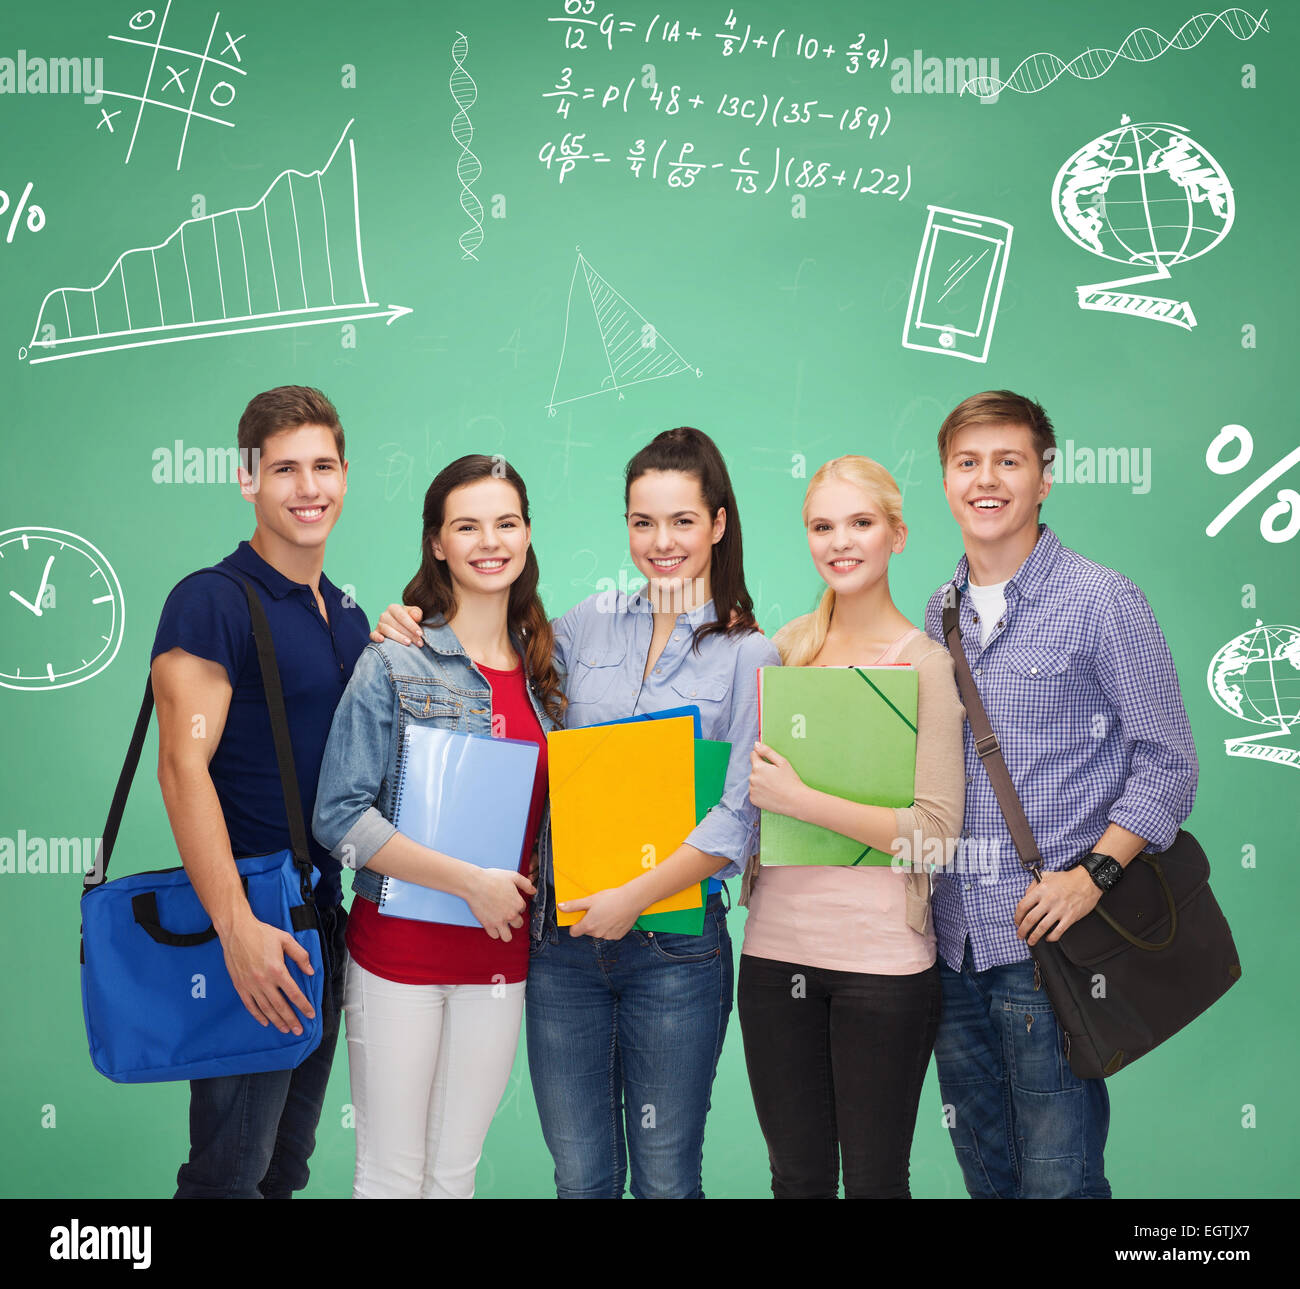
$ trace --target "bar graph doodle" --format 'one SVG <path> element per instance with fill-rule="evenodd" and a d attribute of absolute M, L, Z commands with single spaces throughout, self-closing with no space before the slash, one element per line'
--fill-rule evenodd
<path fill-rule="evenodd" d="M 1228 756 L 1248 757 L 1300 769 L 1300 748 L 1295 745 L 1294 732 L 1300 724 L 1300 629 L 1293 625 L 1265 624 L 1257 618 L 1254 626 L 1226 643 L 1214 654 L 1207 668 L 1207 687 L 1212 698 L 1223 710 L 1253 725 L 1264 727 L 1265 733 L 1225 740 L 1225 750 Z"/>
<path fill-rule="evenodd" d="M 1179 126 L 1166 123 L 1133 123 L 1123 114 L 1120 127 L 1090 141 L 1068 158 L 1056 176 L 1052 192 L 1053 213 L 1060 228 L 1076 245 L 1106 260 L 1151 270 L 1132 278 L 1077 286 L 1079 307 L 1164 321 L 1191 331 L 1197 324 L 1189 302 L 1126 292 L 1115 289 L 1172 278 L 1168 267 L 1192 260 L 1215 248 L 1234 225 L 1235 207 L 1232 187 L 1219 164 Z"/>
<path fill-rule="evenodd" d="M 589 264 L 579 248 L 568 295 L 560 357 L 551 397 L 547 407 L 549 416 L 555 416 L 557 406 L 613 391 L 623 400 L 625 387 L 690 371 L 702 376 L 646 319 Z"/>
<path fill-rule="evenodd" d="M 355 144 L 347 136 L 353 122 L 349 120 L 323 168 L 310 172 L 283 170 L 255 203 L 184 221 L 162 243 L 124 252 L 96 287 L 55 287 L 42 300 L 31 340 L 17 356 L 34 364 L 131 348 L 259 331 L 385 318 L 388 325 L 411 309 L 398 305 L 382 306 L 371 299 L 365 277 L 360 229 Z M 333 164 L 347 138 L 347 162 L 340 168 Z"/>
<path fill-rule="evenodd" d="M 481 176 L 482 166 L 476 155 L 468 148 L 473 136 L 473 127 L 467 111 L 477 101 L 477 86 L 462 64 L 468 52 L 468 39 L 459 31 L 451 49 L 454 67 L 449 83 L 450 92 L 459 109 L 452 121 L 451 132 L 461 151 L 457 164 L 457 177 L 461 185 L 460 205 L 474 225 L 462 233 L 459 239 L 463 259 L 478 260 L 474 252 L 483 242 L 482 205 L 471 186 Z"/>
<path fill-rule="evenodd" d="M 1189 50 L 1200 44 L 1217 24 L 1221 24 L 1239 41 L 1249 40 L 1259 31 L 1269 32 L 1265 8 L 1257 19 L 1245 10 L 1233 7 L 1216 14 L 1201 13 L 1187 20 L 1169 41 L 1149 27 L 1137 28 L 1128 35 L 1117 50 L 1089 48 L 1066 63 L 1052 53 L 1039 52 L 1021 61 L 1005 82 L 987 74 L 973 77 L 962 84 L 961 90 L 982 98 L 995 97 L 1005 89 L 1024 94 L 1038 94 L 1066 73 L 1080 80 L 1095 80 L 1106 74 L 1122 58 L 1131 62 L 1150 62 L 1159 58 L 1170 49 Z"/>
<path fill-rule="evenodd" d="M 203 53 L 162 43 L 172 3 L 167 1 L 161 17 L 150 7 L 137 12 L 127 22 L 133 36 L 109 35 L 107 39 L 151 51 L 142 94 L 134 94 L 104 89 L 105 96 L 139 103 L 124 162 L 129 164 L 146 106 L 170 110 L 184 116 L 175 169 L 180 170 L 191 122 L 196 119 L 233 129 L 234 122 L 194 109 L 205 74 L 211 65 L 214 76 L 246 76 L 239 44 L 245 37 L 223 29 L 225 43 L 217 55 L 210 55 L 221 12 L 215 12 Z M 223 111 L 233 105 L 237 92 L 233 81 L 219 78 L 206 92 L 206 105 Z M 109 135 L 117 132 L 112 120 L 124 112 L 100 108 L 101 117 L 95 128 L 107 126 Z M 153 40 L 141 39 L 157 25 Z M 161 82 L 155 90 L 155 77 Z"/>

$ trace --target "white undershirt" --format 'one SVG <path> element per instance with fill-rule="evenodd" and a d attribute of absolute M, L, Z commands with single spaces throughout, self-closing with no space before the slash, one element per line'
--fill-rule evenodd
<path fill-rule="evenodd" d="M 1005 608 L 1004 589 L 1009 578 L 990 586 L 978 586 L 969 580 L 967 589 L 979 619 L 981 647 L 987 643 L 994 629 L 1003 616 Z"/>

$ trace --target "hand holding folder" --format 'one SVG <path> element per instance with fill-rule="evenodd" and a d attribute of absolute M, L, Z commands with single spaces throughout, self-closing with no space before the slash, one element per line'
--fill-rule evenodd
<path fill-rule="evenodd" d="M 516 871 L 520 865 L 539 754 L 538 744 L 529 740 L 501 739 L 411 724 L 407 729 L 394 823 L 399 831 L 428 848 L 481 867 Z M 382 915 L 461 926 L 480 926 L 465 900 L 439 889 L 384 876 L 379 906 Z"/>
<path fill-rule="evenodd" d="M 905 807 L 914 803 L 917 702 L 917 672 L 910 665 L 864 667 L 766 667 L 759 670 L 761 740 L 786 758 L 807 786 L 853 801 L 887 807 Z M 845 836 L 786 815 L 762 811 L 760 861 L 763 865 L 889 865 L 893 857 Z"/>
<path fill-rule="evenodd" d="M 625 884 L 677 849 L 710 806 L 720 800 L 730 745 L 694 738 L 699 715 L 690 708 L 680 716 L 663 713 L 576 730 L 554 731 L 548 737 L 556 902 L 580 899 Z M 650 906 L 637 921 L 644 928 L 648 919 L 671 915 L 671 924 L 649 923 L 655 929 L 699 933 L 703 924 L 703 884 L 694 884 Z M 556 913 L 559 926 L 572 926 L 582 918 L 581 911 Z"/>

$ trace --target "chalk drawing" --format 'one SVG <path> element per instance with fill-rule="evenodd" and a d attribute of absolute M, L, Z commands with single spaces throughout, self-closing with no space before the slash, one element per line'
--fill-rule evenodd
<path fill-rule="evenodd" d="M 476 155 L 468 148 L 473 136 L 473 127 L 467 111 L 477 101 L 477 86 L 462 64 L 468 52 L 468 39 L 459 31 L 452 47 L 453 69 L 449 84 L 451 94 L 459 109 L 452 121 L 451 132 L 461 151 L 457 164 L 457 177 L 461 185 L 460 205 L 474 225 L 458 237 L 463 259 L 477 260 L 475 253 L 483 241 L 482 206 L 471 185 L 481 176 L 482 166 Z"/>
<path fill-rule="evenodd" d="M 579 249 L 568 293 L 561 351 L 551 398 L 546 406 L 553 417 L 556 406 L 615 391 L 621 401 L 626 387 L 691 371 L 701 375 L 662 334 L 591 266 Z"/>
<path fill-rule="evenodd" d="M 223 77 L 245 77 L 240 46 L 246 35 L 234 35 L 223 27 L 224 43 L 216 56 L 211 53 L 221 13 L 215 12 L 203 52 L 163 43 L 172 0 L 167 0 L 161 18 L 152 7 L 135 12 L 127 22 L 132 35 L 108 35 L 109 40 L 150 50 L 150 59 L 142 93 L 134 94 L 104 89 L 103 96 L 139 103 L 124 162 L 129 164 L 146 107 L 169 110 L 183 115 L 184 122 L 177 153 L 176 170 L 181 168 L 190 126 L 194 119 L 234 129 L 234 122 L 207 112 L 194 110 L 201 84 L 210 67 L 213 76 L 222 77 L 206 88 L 206 106 L 222 112 L 231 107 L 237 95 L 236 82 Z M 96 131 L 107 125 L 109 135 L 117 133 L 112 120 L 123 113 L 102 108 Z M 157 23 L 153 41 L 142 39 Z"/>
<path fill-rule="evenodd" d="M 961 93 L 969 92 L 981 98 L 994 98 L 1004 90 L 1025 94 L 1039 93 L 1067 73 L 1079 80 L 1095 80 L 1108 73 L 1121 58 L 1136 63 L 1155 61 L 1170 49 L 1189 50 L 1200 44 L 1217 24 L 1221 24 L 1239 41 L 1249 40 L 1260 30 L 1269 31 L 1266 8 L 1257 19 L 1245 10 L 1233 7 L 1216 14 L 1201 13 L 1189 18 L 1169 41 L 1151 27 L 1137 28 L 1128 35 L 1117 50 L 1089 48 L 1066 63 L 1052 53 L 1039 52 L 1023 60 L 1005 81 L 986 75 L 978 75 L 964 82 Z"/>
<path fill-rule="evenodd" d="M 0 531 L 0 583 L 8 593 L 0 602 L 0 688 L 40 692 L 67 687 L 87 681 L 107 668 L 119 651 L 124 636 L 125 608 L 121 584 L 104 554 L 88 540 L 65 530 L 28 526 Z"/>
<path fill-rule="evenodd" d="M 902 339 L 904 347 L 953 356 L 982 363 L 987 360 L 1002 291 L 1013 230 L 1006 221 L 931 205 L 917 260 Z"/>
<path fill-rule="evenodd" d="M 1167 322 L 1191 331 L 1197 323 L 1190 303 L 1116 289 L 1171 278 L 1169 267 L 1195 259 L 1216 247 L 1231 229 L 1236 214 L 1232 187 L 1219 164 L 1179 126 L 1166 123 L 1134 123 L 1124 114 L 1120 127 L 1090 141 L 1068 158 L 1056 176 L 1051 195 L 1053 213 L 1060 228 L 1077 245 L 1101 258 L 1150 270 L 1138 276 L 1077 287 L 1080 308 L 1119 313 Z"/>
<path fill-rule="evenodd" d="M 1245 468 L 1253 453 L 1253 437 L 1246 427 L 1235 424 L 1224 426 L 1209 444 L 1206 451 L 1206 465 L 1214 474 L 1227 475 Z M 1289 541 L 1300 529 L 1300 493 L 1291 488 L 1279 488 L 1275 501 L 1264 509 L 1259 520 L 1260 534 L 1267 543 L 1278 544 Z M 1296 447 L 1253 481 L 1219 512 L 1206 528 L 1207 536 L 1214 537 L 1243 509 L 1291 468 L 1300 463 L 1300 447 Z M 1231 444 L 1237 444 L 1237 454 L 1226 461 L 1223 457 L 1223 450 Z M 1277 520 L 1288 520 L 1283 528 L 1276 527 Z"/>
<path fill-rule="evenodd" d="M 1207 685 L 1211 696 L 1225 712 L 1265 729 L 1265 733 L 1224 741 L 1227 755 L 1261 760 L 1300 769 L 1300 746 L 1295 746 L 1293 733 L 1300 720 L 1300 629 L 1293 625 L 1266 625 L 1256 618 L 1255 626 L 1226 643 L 1214 654 L 1207 669 Z"/>
<path fill-rule="evenodd" d="M 185 221 L 161 243 L 124 252 L 96 287 L 55 287 L 42 300 L 31 340 L 17 355 L 35 364 L 125 349 L 252 332 L 384 318 L 388 324 L 412 310 L 400 305 L 381 306 L 371 299 L 366 282 L 361 243 L 355 145 L 349 138 L 346 164 L 333 166 L 352 124 L 350 120 L 324 167 L 309 173 L 285 169 L 254 204 Z"/>

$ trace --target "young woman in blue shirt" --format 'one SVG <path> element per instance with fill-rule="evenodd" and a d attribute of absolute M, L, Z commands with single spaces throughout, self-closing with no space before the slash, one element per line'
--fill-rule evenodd
<path fill-rule="evenodd" d="M 637 878 L 564 907 L 584 915 L 571 929 L 556 926 L 549 839 L 543 839 L 527 990 L 527 1043 L 534 1093 L 561 1198 L 616 1198 L 622 1196 L 630 1169 L 631 1193 L 638 1198 L 702 1197 L 702 1146 L 712 1085 L 732 1005 L 733 961 L 720 880 L 710 882 L 702 935 L 642 931 L 634 921 L 652 904 L 697 882 L 740 874 L 757 843 L 758 810 L 748 800 L 750 753 L 758 734 L 757 668 L 780 663 L 777 652 L 758 630 L 743 574 L 740 518 L 726 466 L 714 442 L 701 431 L 685 427 L 661 433 L 629 461 L 624 480 L 630 557 L 648 581 L 635 593 L 597 593 L 554 622 L 555 660 L 565 673 L 566 725 L 571 728 L 687 705 L 700 709 L 702 737 L 732 744 L 723 796 L 675 850 Z M 413 638 L 414 619 L 392 605 L 379 624 L 389 636 Z"/>

